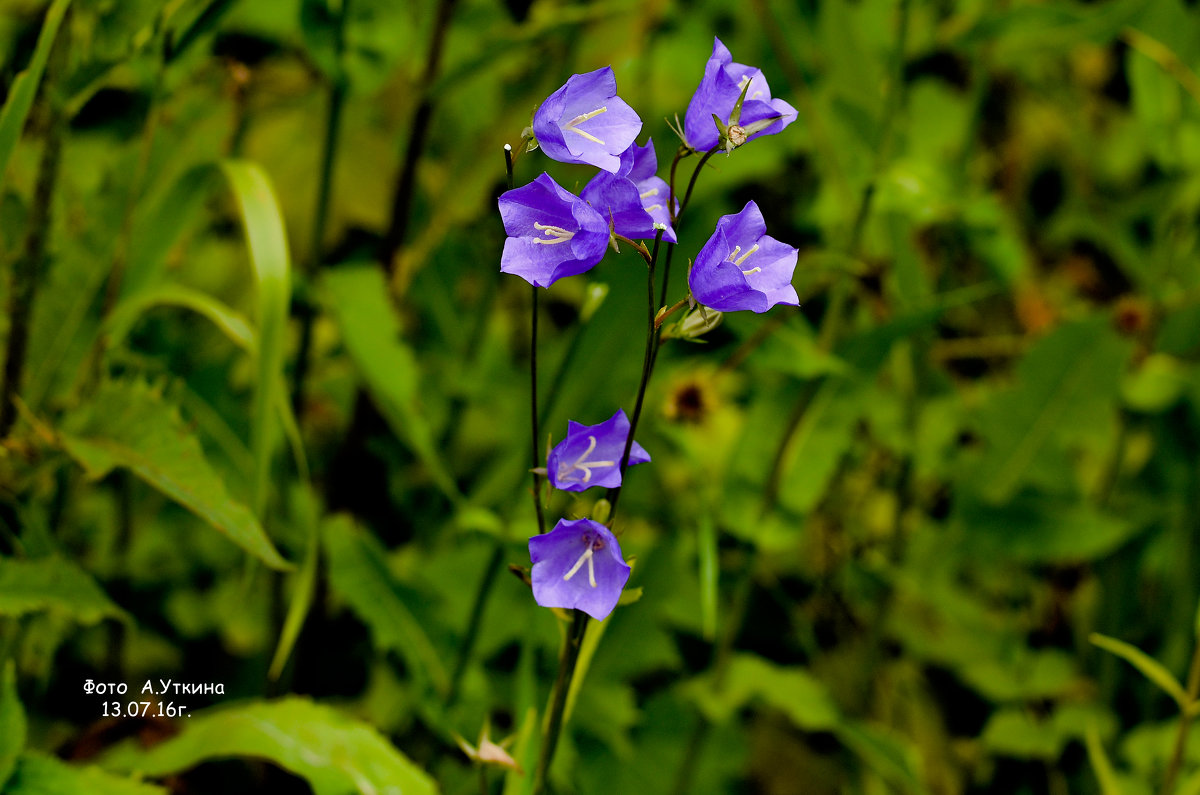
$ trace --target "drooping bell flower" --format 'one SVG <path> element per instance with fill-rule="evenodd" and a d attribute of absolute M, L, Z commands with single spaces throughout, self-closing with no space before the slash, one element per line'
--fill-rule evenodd
<path fill-rule="evenodd" d="M 616 538 L 603 524 L 587 518 L 575 520 L 560 520 L 549 533 L 535 536 L 529 540 L 529 551 L 533 565 L 531 575 L 534 598 L 540 606 L 581 610 L 597 620 L 603 620 L 613 611 L 632 570 L 624 560 Z"/>
<path fill-rule="evenodd" d="M 620 167 L 619 155 L 632 144 L 642 127 L 641 119 L 633 109 L 616 95 L 616 81 L 611 67 L 605 67 L 588 73 L 572 75 L 564 85 L 549 96 L 535 112 L 532 128 L 537 143 L 546 155 L 559 162 L 590 164 L 614 174 Z"/>
<path fill-rule="evenodd" d="M 668 209 L 669 187 L 666 181 L 656 176 L 657 160 L 653 142 L 651 138 L 645 146 L 632 145 L 621 156 L 621 165 L 618 175 L 627 177 L 636 187 L 643 207 L 655 223 L 661 224 L 666 227 L 663 237 L 666 242 L 677 243 L 677 238 L 671 223 L 671 214 Z M 676 213 L 679 208 L 679 201 L 677 197 L 674 201 Z"/>
<path fill-rule="evenodd" d="M 546 174 L 542 174 L 528 185 L 505 192 L 499 199 L 499 207 L 507 237 L 502 254 L 501 271 L 517 275 L 536 286 L 548 287 L 560 278 L 588 271 L 603 258 L 609 238 L 608 223 L 598 212 L 577 196 L 565 190 Z"/>
<path fill-rule="evenodd" d="M 619 409 L 614 415 L 600 424 L 588 426 L 569 420 L 566 438 L 552 449 L 547 460 L 547 472 L 551 485 L 558 490 L 581 492 L 595 486 L 613 488 L 621 485 L 620 461 L 630 432 L 630 423 L 623 410 Z M 649 454 L 635 440 L 630 447 L 628 466 L 651 461 Z"/>
<path fill-rule="evenodd" d="M 715 232 L 699 253 L 688 274 L 689 288 L 694 299 L 704 306 L 723 312 L 749 310 L 760 313 L 777 304 L 798 305 L 798 296 L 791 282 L 798 257 L 798 250 L 765 234 L 765 222 L 757 205 L 750 200 L 739 214 L 722 216 L 717 222 Z"/>
<path fill-rule="evenodd" d="M 657 232 L 654 228 L 655 219 L 645 209 L 637 187 L 629 178 L 601 170 L 588 183 L 581 192 L 580 197 L 598 211 L 610 226 L 611 231 L 630 239 L 653 238 Z"/>
<path fill-rule="evenodd" d="M 724 140 L 726 152 L 760 136 L 778 133 L 796 119 L 798 111 L 785 101 L 772 98 L 768 84 L 760 69 L 733 62 L 731 53 L 719 39 L 714 39 L 713 51 L 706 65 L 703 77 L 688 106 L 684 123 L 685 142 L 694 149 L 706 151 Z M 727 131 L 724 136 L 714 120 L 714 115 Z M 741 112 L 732 119 L 736 107 Z"/>

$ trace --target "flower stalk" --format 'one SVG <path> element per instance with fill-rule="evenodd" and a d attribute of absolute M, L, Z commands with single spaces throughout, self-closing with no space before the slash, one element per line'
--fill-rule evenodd
<path fill-rule="evenodd" d="M 556 750 L 563 723 L 563 717 L 568 695 L 585 633 L 588 625 L 588 616 L 580 610 L 572 610 L 572 626 L 566 631 L 560 653 L 559 668 L 551 697 L 551 702 L 544 727 L 544 732 L 535 776 L 533 794 L 540 795 L 545 792 L 548 773 Z"/>

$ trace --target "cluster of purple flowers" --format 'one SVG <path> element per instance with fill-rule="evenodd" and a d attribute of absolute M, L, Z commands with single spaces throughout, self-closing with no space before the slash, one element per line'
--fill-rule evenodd
<path fill-rule="evenodd" d="M 600 170 L 576 197 L 544 172 L 526 186 L 505 192 L 498 203 L 507 236 L 501 262 L 501 272 L 516 274 L 534 286 L 547 288 L 559 279 L 586 272 L 600 262 L 612 240 L 654 238 L 660 231 L 667 244 L 678 243 L 674 227 L 681 206 L 670 185 L 656 175 L 657 157 L 651 139 L 642 147 L 634 142 L 643 125 L 637 113 L 617 95 L 616 79 L 610 66 L 573 76 L 538 107 L 532 122 L 532 144 L 558 162 L 595 165 Z M 762 213 L 752 200 L 738 213 L 721 217 L 710 240 L 700 249 L 688 273 L 690 300 L 717 312 L 748 310 L 760 313 L 777 304 L 798 305 L 798 297 L 791 283 L 798 250 L 767 235 Z M 529 539 L 534 597 L 541 606 L 579 609 L 602 620 L 615 608 L 630 573 L 614 534 L 601 523 L 590 519 L 560 520 L 551 532 Z M 782 99 L 774 99 L 760 69 L 734 62 L 728 49 L 717 39 L 679 131 L 686 152 L 729 152 L 760 136 L 778 133 L 798 117 L 796 110 Z M 637 442 L 629 442 L 630 422 L 620 409 L 608 421 L 590 427 L 570 421 L 566 438 L 549 453 L 546 473 L 553 488 L 570 491 L 619 486 L 625 467 L 650 461 L 650 456 Z"/>

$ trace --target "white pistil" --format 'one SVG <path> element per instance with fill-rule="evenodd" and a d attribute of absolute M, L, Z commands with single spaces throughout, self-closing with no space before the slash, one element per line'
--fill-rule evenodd
<path fill-rule="evenodd" d="M 551 245 L 561 243 L 569 240 L 574 237 L 574 232 L 552 225 L 545 225 L 535 222 L 533 226 L 536 230 L 544 232 L 550 239 L 534 238 L 532 242 L 536 244 L 544 244 Z"/>
<path fill-rule="evenodd" d="M 587 457 L 594 451 L 597 445 L 596 437 L 589 435 L 588 439 L 589 443 L 586 449 L 566 471 L 565 474 L 560 467 L 559 479 L 564 480 L 576 469 L 583 470 L 584 474 L 581 482 L 585 483 L 589 482 L 592 474 L 591 467 L 608 466 L 615 466 L 616 462 L 612 461 L 586 461 Z"/>
<path fill-rule="evenodd" d="M 586 131 L 578 128 L 578 125 L 608 111 L 607 106 L 603 106 L 575 117 L 563 125 L 564 129 L 571 131 L 593 142 L 605 146 L 605 142 Z"/>
<path fill-rule="evenodd" d="M 594 550 L 592 544 L 589 542 L 586 549 L 577 560 L 573 566 L 563 577 L 563 581 L 568 581 L 576 574 L 586 561 L 588 567 L 589 583 L 592 588 L 597 587 L 594 569 Z"/>
<path fill-rule="evenodd" d="M 752 247 L 739 257 L 733 260 L 735 265 L 741 266 L 746 259 L 752 254 L 759 249 L 759 245 L 756 242 Z M 736 255 L 740 247 L 737 247 L 731 256 L 731 258 Z"/>

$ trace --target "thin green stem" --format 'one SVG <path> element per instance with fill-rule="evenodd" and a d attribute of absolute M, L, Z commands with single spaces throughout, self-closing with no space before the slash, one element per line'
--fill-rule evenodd
<path fill-rule="evenodd" d="M 547 777 L 557 746 L 563 725 L 563 714 L 582 643 L 588 624 L 588 615 L 578 610 L 573 610 L 572 624 L 565 635 L 560 654 L 559 667 L 553 690 L 538 761 L 534 783 L 533 795 L 540 795 L 545 791 Z"/>
<path fill-rule="evenodd" d="M 628 460 L 643 407 L 645 395 L 652 372 L 659 339 L 658 329 L 655 323 L 656 314 L 655 293 L 655 266 L 659 252 L 664 230 L 659 229 L 656 236 L 652 253 L 647 262 L 647 329 L 642 371 L 635 403 L 634 413 L 630 421 L 630 429 L 620 461 L 621 483 L 617 486 L 609 489 L 606 496 L 611 506 L 609 524 L 615 515 L 618 501 L 621 493 L 628 464 Z"/>
<path fill-rule="evenodd" d="M 429 129 L 435 106 L 435 93 L 431 91 L 438 73 L 445 40 L 457 0 L 439 0 L 424 68 L 419 82 L 421 97 L 413 115 L 403 161 L 397 180 L 389 226 L 384 238 L 380 257 L 388 274 L 394 276 L 399 252 L 406 239 L 415 189 L 417 166 L 429 137 Z"/>

